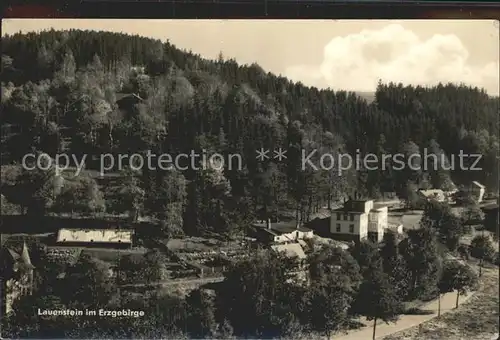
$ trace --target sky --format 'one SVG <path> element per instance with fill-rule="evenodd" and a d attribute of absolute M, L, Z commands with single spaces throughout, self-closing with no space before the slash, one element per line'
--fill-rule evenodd
<path fill-rule="evenodd" d="M 365 92 L 373 92 L 379 79 L 385 82 L 393 81 L 408 84 L 430 86 L 443 82 L 463 83 L 484 88 L 491 95 L 499 95 L 499 64 L 500 38 L 498 21 L 485 20 L 175 20 L 114 19 L 4 19 L 2 23 L 2 35 L 48 29 L 83 29 L 129 33 L 169 41 L 182 49 L 190 50 L 207 58 L 215 59 L 221 51 L 226 58 L 233 58 L 242 64 L 258 63 L 264 70 L 279 74 L 309 86 Z"/>

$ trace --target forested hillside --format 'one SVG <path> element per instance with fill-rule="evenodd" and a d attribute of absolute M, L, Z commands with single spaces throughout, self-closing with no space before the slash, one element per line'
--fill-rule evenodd
<path fill-rule="evenodd" d="M 481 89 L 449 84 L 428 88 L 395 84 L 380 84 L 371 103 L 351 92 L 324 90 L 309 87 L 266 72 L 256 64 L 242 65 L 221 55 L 218 60 L 207 60 L 170 44 L 146 38 L 115 33 L 71 30 L 12 35 L 2 38 L 2 164 L 19 162 L 23 155 L 34 150 L 54 155 L 63 152 L 76 155 L 127 154 L 151 152 L 177 154 L 203 149 L 224 154 L 242 154 L 244 169 L 227 169 L 217 176 L 195 171 L 169 172 L 142 171 L 140 180 L 133 176 L 127 179 L 129 188 L 135 186 L 146 193 L 144 209 L 194 234 L 201 228 L 229 228 L 240 211 L 252 212 L 262 208 L 268 212 L 283 206 L 294 208 L 304 220 L 318 207 L 354 191 L 377 198 L 384 192 L 397 192 L 402 199 L 417 187 L 448 187 L 452 181 L 458 185 L 477 180 L 493 191 L 498 189 L 498 98 L 491 98 Z M 301 171 L 300 166 L 300 151 L 316 149 L 333 154 L 400 153 L 406 154 L 423 153 L 424 147 L 436 154 L 459 155 L 461 150 L 467 154 L 483 154 L 478 165 L 484 171 L 463 171 L 455 163 L 455 170 L 404 171 L 353 169 L 339 176 L 337 171 Z M 262 148 L 273 150 L 280 147 L 287 150 L 287 162 L 257 162 L 255 150 Z M 134 93 L 138 101 L 120 108 L 116 101 Z M 2 189 L 7 201 L 24 206 L 28 204 Z"/>

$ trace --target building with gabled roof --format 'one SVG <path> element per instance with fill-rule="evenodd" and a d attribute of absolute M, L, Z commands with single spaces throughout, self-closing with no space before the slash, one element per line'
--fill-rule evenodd
<path fill-rule="evenodd" d="M 382 241 L 385 230 L 388 228 L 388 209 L 387 205 L 379 203 L 375 204 L 373 200 L 369 199 L 352 199 L 345 202 L 344 206 L 333 210 L 332 211 L 330 222 L 330 232 L 333 238 L 337 238 L 346 241 L 360 241 L 369 237 L 375 241 Z"/>
<path fill-rule="evenodd" d="M 133 93 L 117 93 L 116 96 L 116 105 L 117 103 L 119 109 L 124 110 L 129 110 L 135 105 L 140 103 L 144 101 L 145 100 L 138 95 L 139 94 Z"/>
<path fill-rule="evenodd" d="M 252 224 L 253 229 L 252 236 L 262 243 L 294 243 L 301 240 L 314 237 L 314 231 L 303 226 L 299 226 L 295 221 L 288 221 L 272 223 L 270 219 L 266 220 L 260 221 L 256 223 Z"/>
<path fill-rule="evenodd" d="M 481 203 L 483 200 L 485 193 L 486 187 L 480 183 L 476 181 L 472 181 L 470 192 L 473 197 L 477 202 L 477 203 Z"/>

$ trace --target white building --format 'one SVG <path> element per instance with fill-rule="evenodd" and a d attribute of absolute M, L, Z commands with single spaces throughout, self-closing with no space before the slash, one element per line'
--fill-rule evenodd
<path fill-rule="evenodd" d="M 374 239 L 378 242 L 382 241 L 385 230 L 388 228 L 388 206 L 380 206 L 378 207 L 373 207 L 371 211 L 368 214 L 368 233 L 373 235 Z"/>
<path fill-rule="evenodd" d="M 388 227 L 388 210 L 387 206 L 375 206 L 373 200 L 350 200 L 345 203 L 344 207 L 332 211 L 330 229 L 331 233 L 341 239 L 348 240 L 361 240 L 369 237 L 376 241 L 381 241 L 385 231 Z"/>
<path fill-rule="evenodd" d="M 255 231 L 254 235 L 259 241 L 274 243 L 294 243 L 300 240 L 311 238 L 314 236 L 314 232 L 308 228 L 297 226 L 295 221 L 271 223 L 270 219 L 269 221 L 260 221 L 254 224 Z"/>
<path fill-rule="evenodd" d="M 86 247 L 87 246 L 107 247 L 112 245 L 127 248 L 132 246 L 133 230 L 100 229 L 66 229 L 64 228 L 59 230 L 56 241 L 58 246 L 67 245 L 74 246 L 78 245 Z"/>
<path fill-rule="evenodd" d="M 485 192 L 485 186 L 476 181 L 473 181 L 471 187 L 470 191 L 474 198 L 476 199 L 477 203 L 481 203 L 483 200 L 483 199 Z"/>
<path fill-rule="evenodd" d="M 453 200 L 453 195 L 459 190 L 455 189 L 454 189 L 446 191 L 441 189 L 429 189 L 425 190 L 421 189 L 422 190 L 418 190 L 419 197 L 426 201 L 430 201 L 433 200 L 441 203 L 446 202 L 451 203 Z"/>
<path fill-rule="evenodd" d="M 446 200 L 446 196 L 443 190 L 439 189 L 430 189 L 426 190 L 418 190 L 418 193 L 421 198 L 427 201 L 433 200 L 439 202 L 445 202 Z"/>

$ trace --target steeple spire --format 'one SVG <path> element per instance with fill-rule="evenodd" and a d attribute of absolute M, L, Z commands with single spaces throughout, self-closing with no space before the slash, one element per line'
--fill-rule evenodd
<path fill-rule="evenodd" d="M 33 266 L 31 262 L 30 256 L 29 255 L 28 248 L 25 241 L 24 241 L 21 255 L 21 259 L 24 264 L 29 266 Z"/>

